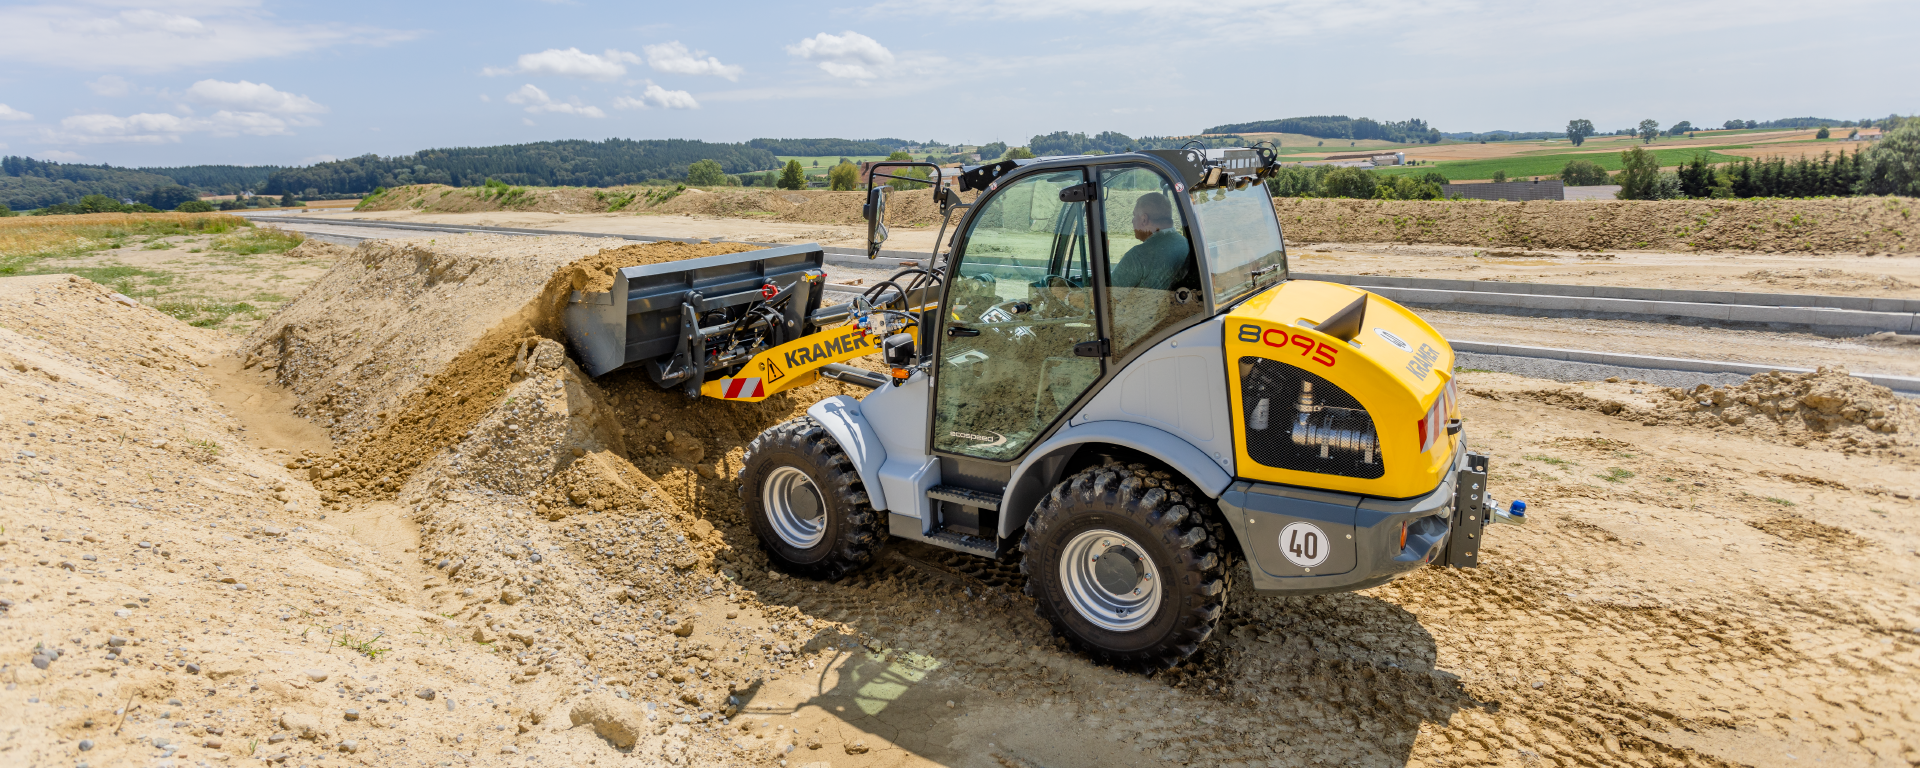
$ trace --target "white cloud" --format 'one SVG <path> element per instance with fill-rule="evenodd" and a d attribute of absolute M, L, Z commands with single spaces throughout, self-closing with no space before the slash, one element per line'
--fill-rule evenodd
<path fill-rule="evenodd" d="M 108 97 L 119 97 L 126 96 L 131 90 L 131 84 L 123 78 L 116 75 L 108 74 L 86 83 L 87 87 L 95 94 Z"/>
<path fill-rule="evenodd" d="M 48 150 L 37 153 L 37 159 L 64 162 L 76 162 L 85 159 L 85 156 L 75 152 L 60 150 Z"/>
<path fill-rule="evenodd" d="M 661 44 L 645 46 L 643 50 L 648 64 L 655 71 L 692 75 L 712 75 L 736 81 L 743 70 L 741 66 L 724 64 L 714 57 L 707 56 L 705 51 L 691 51 L 677 40 Z"/>
<path fill-rule="evenodd" d="M 326 113 L 329 109 L 307 97 L 277 90 L 266 84 L 247 81 L 229 82 L 207 79 L 195 82 L 184 94 L 186 99 L 195 103 L 247 112 L 255 112 L 286 116 Z"/>
<path fill-rule="evenodd" d="M 577 98 L 564 102 L 555 101 L 543 90 L 531 84 L 525 84 L 521 89 L 505 97 L 508 102 L 525 106 L 525 111 L 529 113 L 550 113 L 571 114 L 594 118 L 605 118 L 605 113 L 598 107 L 581 104 Z"/>
<path fill-rule="evenodd" d="M 656 107 L 666 109 L 698 109 L 700 105 L 689 92 L 682 90 L 669 90 L 649 81 L 644 91 L 639 98 L 621 96 L 615 100 L 614 105 L 616 109 L 644 109 Z"/>
<path fill-rule="evenodd" d="M 261 0 L 227 0 L 175 3 L 168 7 L 187 13 L 146 9 L 118 10 L 132 2 L 67 1 L 0 5 L 0 60 L 40 66 L 90 70 L 162 71 L 290 56 L 347 43 L 378 45 L 413 38 L 415 33 L 332 23 L 286 22 L 261 9 Z"/>
<path fill-rule="evenodd" d="M 785 48 L 789 53 L 804 59 L 817 62 L 819 68 L 836 78 L 867 80 L 877 78 L 896 61 L 894 54 L 874 39 L 853 31 L 848 31 L 840 35 L 822 33 Z"/>
<path fill-rule="evenodd" d="M 31 120 L 33 116 L 28 113 L 12 108 L 4 103 L 0 103 L 0 121 L 20 121 Z"/>
<path fill-rule="evenodd" d="M 229 137 L 243 134 L 257 136 L 291 135 L 289 120 L 265 112 L 221 110 L 207 117 L 161 113 L 141 113 L 125 116 L 100 113 L 71 116 L 61 120 L 61 132 L 48 132 L 44 138 L 50 142 L 72 144 L 127 143 L 142 144 L 178 143 L 185 135 L 203 133 L 218 137 Z"/>
<path fill-rule="evenodd" d="M 505 68 L 490 67 L 483 69 L 483 74 L 490 76 L 521 74 L 575 77 L 598 80 L 615 80 L 627 74 L 625 64 L 639 64 L 644 61 L 636 54 L 610 49 L 599 55 L 587 53 L 571 47 L 565 50 L 553 49 L 518 56 L 515 67 Z"/>

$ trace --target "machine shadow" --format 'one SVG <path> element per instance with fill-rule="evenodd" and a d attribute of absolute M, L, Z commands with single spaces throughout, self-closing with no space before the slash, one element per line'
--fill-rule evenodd
<path fill-rule="evenodd" d="M 1179 668 L 1153 674 L 1101 666 L 1057 642 L 1024 595 L 1016 567 L 907 542 L 890 542 L 871 567 L 832 584 L 793 579 L 763 583 L 760 599 L 861 628 L 907 627 L 906 651 L 893 648 L 885 630 L 864 645 L 831 629 L 815 637 L 811 648 L 834 651 L 833 663 L 808 672 L 810 688 L 802 695 L 788 685 L 783 705 L 760 704 L 760 714 L 781 715 L 806 707 L 839 722 L 842 735 L 824 737 L 835 750 L 867 733 L 937 763 L 983 753 L 987 744 L 957 722 L 971 712 L 965 700 L 976 696 L 1009 713 L 996 721 L 1058 722 L 1060 728 L 1079 728 L 1088 715 L 1111 723 L 1112 731 L 1088 730 L 1072 739 L 1100 742 L 1102 756 L 1053 754 L 1046 744 L 1026 745 L 1006 733 L 996 749 L 1034 765 L 1053 767 L 1144 759 L 1140 749 L 1200 764 L 1406 765 L 1423 723 L 1445 724 L 1461 709 L 1497 710 L 1462 688 L 1458 677 L 1436 667 L 1437 641 L 1412 613 L 1392 602 L 1360 592 L 1288 598 L 1258 596 L 1238 577 L 1217 631 L 1200 652 Z M 1213 727 L 1141 729 L 1140 717 L 1153 721 L 1201 718 Z M 744 696 L 743 713 L 756 713 L 756 699 Z"/>

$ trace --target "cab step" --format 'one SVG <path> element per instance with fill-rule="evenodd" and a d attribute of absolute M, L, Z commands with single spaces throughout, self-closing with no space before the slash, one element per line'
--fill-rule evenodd
<path fill-rule="evenodd" d="M 929 498 L 938 501 L 945 501 L 995 512 L 998 512 L 1003 498 L 1002 494 L 981 491 L 953 486 L 939 485 L 930 487 L 927 491 Z"/>
<path fill-rule="evenodd" d="M 927 542 L 946 548 L 988 557 L 996 557 L 998 553 L 997 543 L 990 539 L 948 531 L 937 531 L 925 537 Z"/>

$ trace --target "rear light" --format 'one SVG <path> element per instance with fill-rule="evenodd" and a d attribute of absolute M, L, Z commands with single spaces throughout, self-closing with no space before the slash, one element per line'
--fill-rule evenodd
<path fill-rule="evenodd" d="M 1417 423 L 1417 437 L 1420 453 L 1425 453 L 1432 449 L 1446 431 L 1449 422 L 1456 410 L 1457 401 L 1455 384 L 1449 381 L 1436 398 L 1433 404 L 1427 412 Z"/>
<path fill-rule="evenodd" d="M 1441 434 L 1445 433 L 1446 425 L 1446 418 L 1444 409 L 1445 399 L 1444 395 L 1437 398 L 1426 414 L 1419 420 L 1417 424 L 1420 453 L 1425 453 L 1432 449 Z"/>

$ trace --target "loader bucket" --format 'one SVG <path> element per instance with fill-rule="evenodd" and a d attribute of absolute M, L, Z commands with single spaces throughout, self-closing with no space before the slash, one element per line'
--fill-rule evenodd
<path fill-rule="evenodd" d="M 715 353 L 704 341 L 718 336 L 774 291 L 786 291 L 802 283 L 782 313 L 788 324 L 771 330 L 779 337 L 796 337 L 812 331 L 807 317 L 819 307 L 819 285 L 805 282 L 809 273 L 817 277 L 824 263 L 824 253 L 817 244 L 802 244 L 619 269 L 610 291 L 602 293 L 573 292 L 564 313 L 567 336 L 587 374 L 597 377 L 627 367 L 644 366 L 660 386 L 698 386 L 704 378 L 719 374 Z"/>

